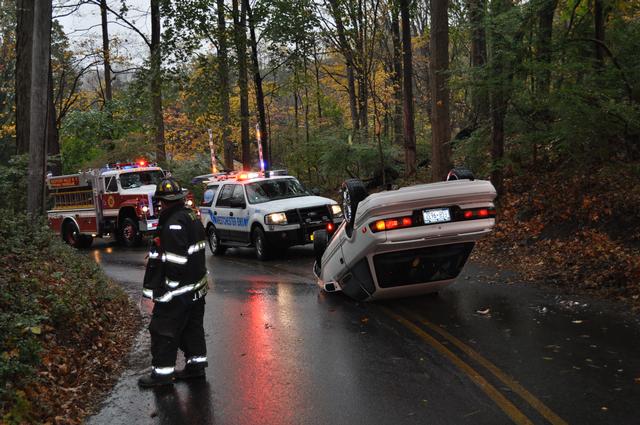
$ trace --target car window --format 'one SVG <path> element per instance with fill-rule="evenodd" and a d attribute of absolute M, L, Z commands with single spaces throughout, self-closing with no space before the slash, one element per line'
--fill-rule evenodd
<path fill-rule="evenodd" d="M 230 204 L 231 199 L 233 195 L 234 187 L 237 185 L 232 185 L 228 184 L 230 185 L 225 185 L 223 186 L 219 195 L 216 203 L 216 207 L 228 207 Z"/>
<path fill-rule="evenodd" d="M 111 176 L 108 181 L 106 189 L 107 192 L 117 192 L 118 190 L 117 181 L 115 176 Z"/>
<path fill-rule="evenodd" d="M 203 206 L 210 207 L 215 197 L 215 195 L 218 189 L 218 185 L 214 185 L 216 186 L 209 186 L 205 192 L 204 191 L 203 199 L 201 205 Z"/>
<path fill-rule="evenodd" d="M 246 187 L 249 203 L 254 204 L 280 199 L 283 199 L 311 195 L 298 180 L 291 178 L 287 178 L 285 179 L 274 179 L 261 181 L 247 184 Z"/>
<path fill-rule="evenodd" d="M 242 185 L 235 185 L 235 186 L 232 197 L 232 201 L 236 206 L 240 203 L 246 203 L 245 199 L 244 192 Z"/>

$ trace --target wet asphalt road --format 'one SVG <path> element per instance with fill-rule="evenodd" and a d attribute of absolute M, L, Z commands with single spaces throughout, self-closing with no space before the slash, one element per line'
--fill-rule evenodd
<path fill-rule="evenodd" d="M 457 283 L 433 296 L 366 304 L 356 302 L 340 294 L 323 294 L 315 287 L 311 271 L 313 256 L 311 247 L 295 247 L 282 259 L 261 264 L 249 249 L 230 249 L 224 257 L 206 256 L 212 280 L 205 315 L 209 366 L 206 379 L 157 390 L 139 390 L 135 380 L 150 369 L 148 333 L 143 330 L 137 339 L 125 373 L 89 424 L 570 424 L 640 424 L 640 322 L 628 313 L 616 312 L 617 306 L 518 284 L 505 284 L 503 277 L 469 263 Z M 145 249 L 128 250 L 100 241 L 88 254 L 139 303 L 144 264 Z M 141 310 L 148 315 L 152 306 L 140 301 Z"/>

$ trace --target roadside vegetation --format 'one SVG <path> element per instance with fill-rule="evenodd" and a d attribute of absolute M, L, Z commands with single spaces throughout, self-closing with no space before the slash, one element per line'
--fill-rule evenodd
<path fill-rule="evenodd" d="M 5 205 L 0 210 L 0 424 L 40 423 L 80 423 L 83 417 L 95 408 L 101 394 L 110 389 L 125 364 L 126 357 L 140 324 L 138 311 L 121 288 L 108 280 L 93 260 L 66 245 L 50 232 L 44 219 L 16 212 L 11 206 L 20 204 L 26 195 L 24 184 L 25 177 L 19 166 L 0 166 L 0 187 L 5 195 L 19 203 Z"/>

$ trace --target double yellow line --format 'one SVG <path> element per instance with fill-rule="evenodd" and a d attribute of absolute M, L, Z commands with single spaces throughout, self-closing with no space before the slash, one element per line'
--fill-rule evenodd
<path fill-rule="evenodd" d="M 407 328 L 435 349 L 463 372 L 502 410 L 518 425 L 533 425 L 533 422 L 499 391 L 472 367 L 430 334 L 410 320 L 401 316 L 385 307 L 381 307 L 386 314 Z M 438 326 L 403 309 L 403 314 L 441 336 L 487 370 L 500 381 L 518 395 L 550 423 L 554 425 L 569 425 L 565 421 L 552 411 L 543 403 L 512 378 L 463 342 Z"/>

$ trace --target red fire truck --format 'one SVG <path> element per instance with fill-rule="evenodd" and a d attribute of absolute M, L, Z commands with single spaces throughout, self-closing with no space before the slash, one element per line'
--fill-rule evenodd
<path fill-rule="evenodd" d="M 113 164 L 101 169 L 94 169 L 71 175 L 55 176 L 47 176 L 47 184 L 53 200 L 53 209 L 48 211 L 49 226 L 63 238 L 70 245 L 79 248 L 85 248 L 91 245 L 94 237 L 114 236 L 122 245 L 130 247 L 139 244 L 144 233 L 155 230 L 158 224 L 158 204 L 153 201 L 156 185 L 165 175 L 164 171 L 154 164 L 148 164 L 145 160 L 134 163 L 121 163 Z M 193 201 L 189 199 L 187 203 L 193 205 Z"/>

